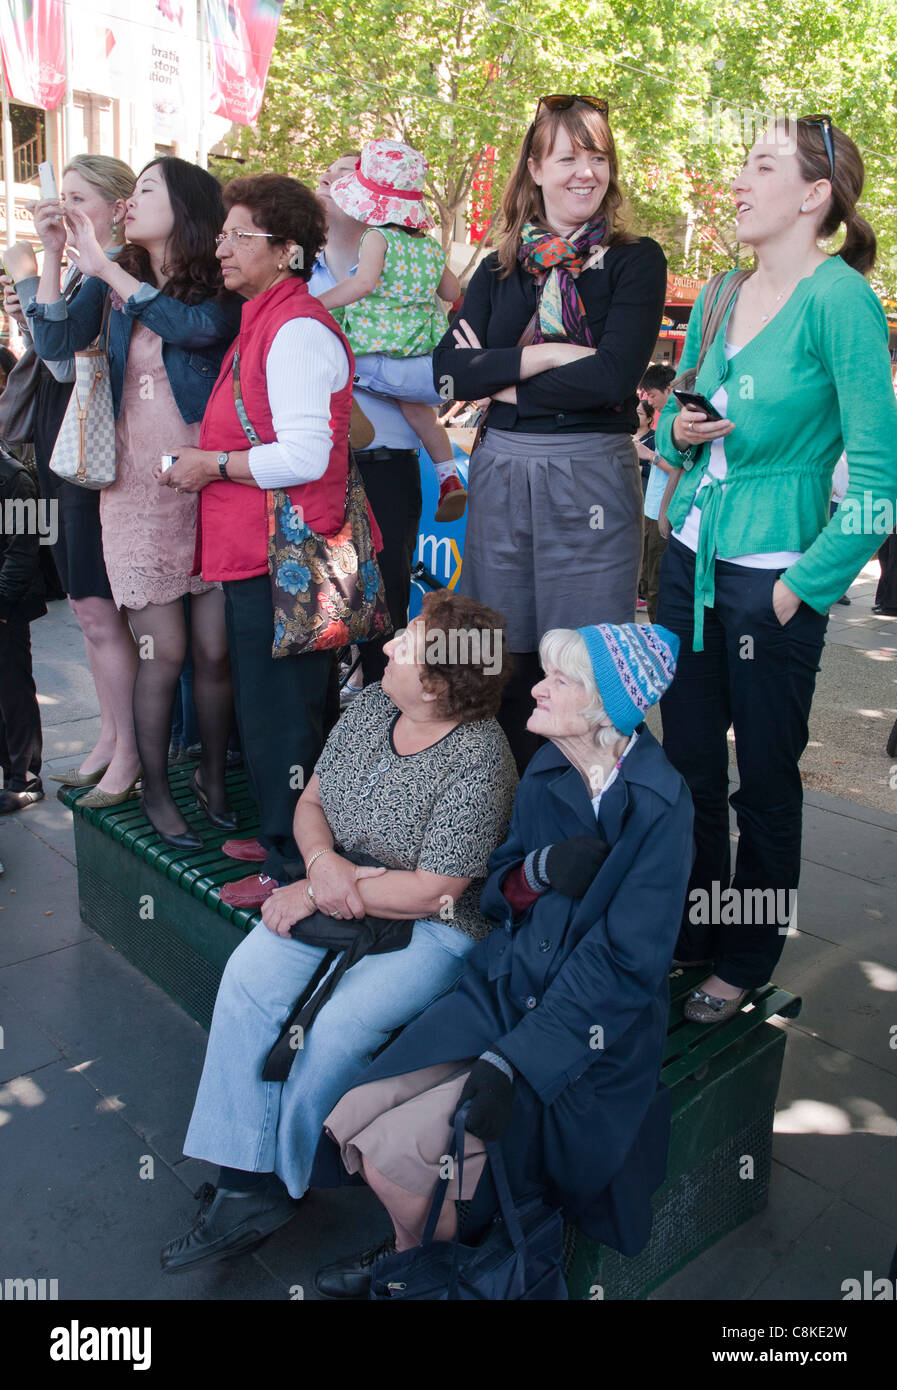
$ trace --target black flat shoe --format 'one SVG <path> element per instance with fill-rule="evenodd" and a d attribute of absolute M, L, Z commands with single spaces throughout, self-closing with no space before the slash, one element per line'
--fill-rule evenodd
<path fill-rule="evenodd" d="M 168 1243 L 161 1252 L 161 1267 L 164 1272 L 179 1272 L 207 1263 L 248 1253 L 296 1214 L 298 1202 L 288 1196 L 282 1186 L 278 1190 L 268 1182 L 246 1191 L 230 1191 L 204 1182 L 194 1195 L 200 1202 L 200 1209 L 192 1228 L 182 1236 Z"/>
<path fill-rule="evenodd" d="M 181 850 L 192 850 L 202 848 L 203 842 L 195 833 L 189 831 L 185 833 L 170 835 L 164 832 L 156 826 L 146 807 L 143 796 L 140 800 L 140 809 L 155 832 L 169 848 Z"/>
<path fill-rule="evenodd" d="M 199 786 L 194 772 L 190 785 L 195 795 L 197 808 L 202 811 L 213 826 L 221 830 L 232 831 L 238 829 L 238 819 L 230 807 L 223 813 L 214 812 L 210 807 L 206 794 Z"/>
<path fill-rule="evenodd" d="M 319 1270 L 314 1279 L 315 1290 L 329 1299 L 367 1299 L 372 1279 L 373 1268 L 377 1261 L 395 1252 L 395 1236 L 391 1235 L 377 1245 L 360 1253 L 335 1262 Z"/>

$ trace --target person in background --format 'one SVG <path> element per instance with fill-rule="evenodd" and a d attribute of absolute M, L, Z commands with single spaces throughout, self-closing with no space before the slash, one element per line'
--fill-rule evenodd
<path fill-rule="evenodd" d="M 374 429 L 374 436 L 365 447 L 354 451 L 372 510 L 382 533 L 383 549 L 377 554 L 393 629 L 398 631 L 407 624 L 411 587 L 410 573 L 420 525 L 422 496 L 419 456 L 419 439 L 395 402 L 373 395 L 356 384 L 352 397 Z M 367 225 L 343 212 L 331 198 L 330 189 L 335 180 L 355 170 L 359 154 L 354 152 L 339 156 L 322 175 L 315 193 L 325 213 L 327 228 L 325 247 L 316 258 L 309 281 L 309 292 L 316 297 L 354 273 L 358 267 L 360 242 Z M 386 665 L 382 639 L 361 644 L 361 672 L 364 685 L 380 680 Z M 339 325 L 344 311 L 337 308 L 332 315 Z M 431 399 L 433 382 L 429 380 L 424 400 Z"/>
<path fill-rule="evenodd" d="M 38 379 L 33 444 L 41 494 L 56 510 L 58 537 L 51 549 L 59 580 L 84 637 L 86 655 L 95 686 L 100 714 L 99 739 L 78 764 L 49 777 L 70 787 L 100 787 L 103 792 L 126 785 L 138 763 L 132 705 L 138 653 L 125 613 L 115 605 L 104 558 L 100 517 L 101 493 L 63 480 L 49 468 L 59 428 L 69 404 L 75 373 L 75 362 L 70 355 L 60 360 L 42 362 Z M 126 204 L 134 189 L 135 175 L 126 163 L 109 155 L 77 155 L 63 170 L 59 199 L 62 209 L 81 212 L 88 218 L 99 246 L 108 257 L 116 257 L 124 247 Z M 74 304 L 83 286 L 82 272 L 72 255 L 65 276 L 60 280 L 61 255 L 66 243 L 66 228 L 58 217 L 42 217 L 40 202 L 34 207 L 45 249 L 45 270 L 48 276 L 56 266 L 54 287 L 68 305 Z M 15 262 L 7 255 L 7 266 L 16 267 L 15 286 L 5 277 L 4 307 L 16 318 L 30 342 L 30 327 L 22 309 L 38 292 L 37 262 L 16 247 L 21 259 Z"/>
<path fill-rule="evenodd" d="M 712 971 L 683 1006 L 689 1020 L 713 1025 L 741 1010 L 749 991 L 767 982 L 781 955 L 800 877 L 802 821 L 801 758 L 830 607 L 847 589 L 879 541 L 844 522 L 869 492 L 875 497 L 897 497 L 897 419 L 884 309 L 865 277 L 876 261 L 876 237 L 856 208 L 864 183 L 864 166 L 856 144 L 825 115 L 778 123 L 761 132 L 732 184 L 738 240 L 753 247 L 757 268 L 741 282 L 698 372 L 694 391 L 707 396 L 721 418 L 669 402 L 657 425 L 657 448 L 682 474 L 668 510 L 672 534 L 662 561 L 658 617 L 681 641 L 677 678 L 661 701 L 665 752 L 689 784 L 695 807 L 696 858 L 676 957 L 679 964 L 712 964 Z M 698 362 L 705 286 L 692 311 L 680 366 L 685 371 Z M 843 505 L 829 518 L 834 468 L 846 451 L 851 473 Z M 740 786 L 729 798 L 729 726 L 733 731 Z M 730 801 L 740 829 L 734 873 L 730 883 Z M 819 246 L 843 227 L 846 234 L 837 254 L 828 254 Z M 726 893 L 724 921 L 705 910 Z"/>
<path fill-rule="evenodd" d="M 142 808 L 164 843 L 182 850 L 202 847 L 170 792 L 168 765 L 172 704 L 187 645 L 182 595 L 190 593 L 196 703 L 204 753 L 192 783 L 197 802 L 214 824 L 235 823 L 226 801 L 225 761 L 233 704 L 221 588 L 194 575 L 197 500 L 187 492 L 159 488 L 153 475 L 163 453 L 177 453 L 199 438 L 199 423 L 224 354 L 239 326 L 239 300 L 224 293 L 214 241 L 223 219 L 220 185 L 205 169 L 166 155 L 145 166 L 127 203 L 126 228 L 129 244 L 115 258 L 108 259 L 88 216 L 77 206 L 41 202 L 34 217 L 42 238 L 63 213 L 85 282 L 71 305 L 59 296 L 59 238 L 47 248 L 37 300 L 27 306 L 36 349 L 45 360 L 67 355 L 97 339 L 109 304 L 110 373 L 115 423 L 116 479 L 99 494 L 104 556 L 114 600 L 125 611 L 144 658 L 138 661 L 134 692 L 134 724 L 140 761 L 119 773 L 126 785 L 112 783 L 112 768 L 79 804 L 98 808 L 117 805 L 133 795 L 137 780 L 143 779 Z"/>
<path fill-rule="evenodd" d="M 453 302 L 460 293 L 460 283 L 446 265 L 443 249 L 425 231 L 433 225 L 421 200 L 428 162 L 409 146 L 390 140 L 372 140 L 364 146 L 357 168 L 331 184 L 328 196 L 344 213 L 367 224 L 360 243 L 357 269 L 336 286 L 319 294 L 326 309 L 346 308 L 343 325 L 355 353 L 358 382 L 396 396 L 401 410 L 425 447 L 435 469 L 439 485 L 438 523 L 456 521 L 462 514 L 468 497 L 455 466 L 452 443 L 435 417 L 433 405 L 401 397 L 406 383 L 416 395 L 432 388 L 432 351 L 446 330 L 446 317 L 436 297 Z"/>
<path fill-rule="evenodd" d="M 469 284 L 460 314 L 434 353 L 434 379 L 450 378 L 456 398 L 492 397 L 484 429 L 470 459 L 468 511 L 460 591 L 501 607 L 508 617 L 508 643 L 515 667 L 499 717 L 522 772 L 541 741 L 528 727 L 531 689 L 539 676 L 538 645 L 546 629 L 588 621 L 629 622 L 633 619 L 643 539 L 643 501 L 633 435 L 637 427 L 636 390 L 657 340 L 666 291 L 666 261 L 660 245 L 626 230 L 615 146 L 603 98 L 558 94 L 540 99 L 503 196 L 497 250 L 479 264 Z"/>
<path fill-rule="evenodd" d="M 642 585 L 649 621 L 653 623 L 657 618 L 660 565 L 667 542 L 660 532 L 658 524 L 659 511 L 668 478 L 675 470 L 656 450 L 656 440 L 645 496 L 644 546 L 642 564 Z M 673 382 L 676 376 L 675 370 L 668 364 L 651 364 L 644 375 L 640 384 L 647 402 L 652 406 L 656 423 L 670 396 Z"/>
<path fill-rule="evenodd" d="M 0 792 L 0 816 L 13 813 L 44 798 L 40 774 L 42 758 L 42 728 L 32 667 L 30 623 L 47 612 L 39 561 L 40 537 L 35 528 L 27 526 L 27 508 L 36 506 L 38 490 L 28 470 L 4 450 L 0 449 L 0 632 L 0 767 L 3 773 L 3 788 Z"/>
<path fill-rule="evenodd" d="M 654 418 L 654 410 L 650 403 L 640 395 L 636 405 L 639 426 L 633 440 L 640 463 L 640 467 L 643 497 L 646 491 L 652 463 L 655 455 L 653 422 Z M 646 611 L 647 605 L 644 596 L 644 550 L 643 548 L 642 567 L 640 571 L 636 608 L 637 612 Z"/>

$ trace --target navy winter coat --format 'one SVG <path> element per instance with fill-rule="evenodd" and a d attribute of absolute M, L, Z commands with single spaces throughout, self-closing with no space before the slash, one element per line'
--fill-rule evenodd
<path fill-rule="evenodd" d="M 585 1232 L 630 1256 L 645 1246 L 651 1227 L 650 1195 L 664 1179 L 669 1132 L 669 1094 L 659 1083 L 667 1029 L 669 1002 L 668 974 L 677 938 L 692 861 L 693 807 L 688 789 L 644 724 L 616 779 L 601 800 L 597 828 L 612 848 L 585 897 L 576 901 L 549 889 L 517 923 L 500 889 L 505 874 L 532 849 L 596 829 L 595 813 L 583 778 L 552 743 L 540 749 L 518 788 L 508 840 L 494 852 L 481 900 L 482 912 L 502 924 L 468 955 L 465 973 L 454 991 L 433 1003 L 365 1072 L 357 1084 L 479 1054 L 496 1046 L 521 1073 L 514 1085 L 514 1116 L 502 1144 L 515 1192 L 536 1183 Z M 326 1139 L 321 1142 L 313 1182 L 335 1181 L 336 1148 Z"/>

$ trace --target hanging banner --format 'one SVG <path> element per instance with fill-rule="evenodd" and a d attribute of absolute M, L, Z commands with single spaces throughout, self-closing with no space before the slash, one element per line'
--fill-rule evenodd
<path fill-rule="evenodd" d="M 210 110 L 238 124 L 249 125 L 255 120 L 261 107 L 269 66 L 284 0 L 203 0 L 210 46 L 212 74 L 212 98 Z"/>
<path fill-rule="evenodd" d="M 54 109 L 65 95 L 65 26 L 62 0 L 0 0 L 0 50 L 7 87 L 12 98 L 47 110 Z"/>
<path fill-rule="evenodd" d="M 73 32 L 73 81 L 78 90 L 114 98 L 133 107 L 134 120 L 149 139 L 163 145 L 179 144 L 188 152 L 195 147 L 199 125 L 200 53 L 194 7 L 170 0 L 79 0 L 79 22 Z"/>

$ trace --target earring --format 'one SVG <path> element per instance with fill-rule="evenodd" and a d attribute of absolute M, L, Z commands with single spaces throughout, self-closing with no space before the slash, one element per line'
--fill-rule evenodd
<path fill-rule="evenodd" d="M 284 268 L 284 264 L 282 261 L 278 263 L 278 270 L 283 270 Z"/>
<path fill-rule="evenodd" d="M 801 212 L 806 212 L 807 210 L 807 204 L 802 202 L 801 207 Z"/>
<path fill-rule="evenodd" d="M 118 233 L 118 229 L 119 223 L 117 218 L 112 218 L 111 228 L 113 237 L 117 237 Z"/>

